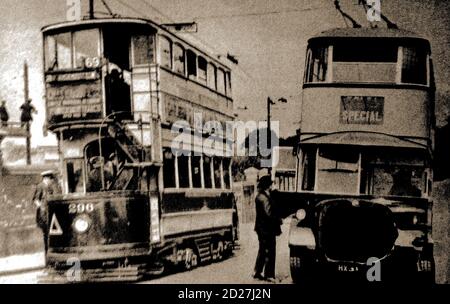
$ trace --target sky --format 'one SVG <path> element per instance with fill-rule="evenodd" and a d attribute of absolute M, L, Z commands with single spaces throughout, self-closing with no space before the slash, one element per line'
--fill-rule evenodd
<path fill-rule="evenodd" d="M 266 120 L 266 100 L 269 96 L 275 100 L 283 96 L 289 103 L 273 106 L 272 119 L 280 121 L 280 136 L 292 135 L 299 126 L 301 89 L 307 39 L 323 30 L 347 26 L 331 0 L 119 0 L 105 0 L 113 12 L 122 16 L 148 18 L 160 23 L 187 22 L 195 21 L 198 25 L 198 33 L 185 35 L 196 43 L 205 47 L 213 54 L 225 56 L 228 52 L 238 59 L 239 65 L 227 63 L 233 69 L 232 81 L 235 110 L 241 120 Z M 48 24 L 65 21 L 67 7 L 66 0 L 0 0 L 0 99 L 6 99 L 12 120 L 19 120 L 19 106 L 24 101 L 23 86 L 23 65 L 26 60 L 30 70 L 30 95 L 38 111 L 32 126 L 32 146 L 57 143 L 53 136 L 44 137 L 43 126 L 45 115 L 42 67 L 42 37 L 39 29 Z M 417 32 L 430 39 L 435 67 L 437 87 L 437 119 L 440 126 L 450 112 L 450 0 L 382 0 L 382 12 L 401 28 Z M 357 5 L 359 0 L 341 0 L 341 7 L 365 27 L 369 25 L 362 6 Z M 107 12 L 101 1 L 96 0 L 96 12 Z M 83 0 L 83 13 L 87 12 L 87 0 Z M 383 28 L 385 23 L 379 23 Z"/>

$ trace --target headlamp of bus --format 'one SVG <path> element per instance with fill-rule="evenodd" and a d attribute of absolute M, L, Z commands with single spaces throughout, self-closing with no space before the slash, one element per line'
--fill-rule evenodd
<path fill-rule="evenodd" d="M 306 211 L 304 209 L 300 209 L 296 212 L 295 217 L 300 221 L 301 221 L 305 219 L 306 217 Z"/>
<path fill-rule="evenodd" d="M 87 216 L 83 215 L 78 217 L 74 220 L 73 226 L 76 232 L 80 233 L 80 234 L 85 232 L 89 229 L 90 225 L 90 220 Z"/>

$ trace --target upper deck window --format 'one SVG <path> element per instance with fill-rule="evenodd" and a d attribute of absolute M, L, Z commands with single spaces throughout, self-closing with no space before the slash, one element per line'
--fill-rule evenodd
<path fill-rule="evenodd" d="M 314 47 L 309 49 L 307 55 L 307 64 L 305 72 L 305 82 L 309 83 L 314 82 L 324 82 L 326 79 L 328 59 L 328 47 Z"/>
<path fill-rule="evenodd" d="M 426 64 L 427 56 L 427 52 L 423 48 L 408 46 L 403 48 L 402 77 L 401 78 L 402 83 L 420 84 L 427 85 L 427 62 Z"/>
<path fill-rule="evenodd" d="M 200 56 L 198 58 L 198 80 L 203 83 L 206 84 L 207 78 L 207 63 L 206 59 Z"/>
<path fill-rule="evenodd" d="M 197 57 L 195 53 L 193 51 L 189 50 L 187 52 L 187 76 L 196 79 L 197 75 Z"/>
<path fill-rule="evenodd" d="M 397 62 L 397 53 L 398 47 L 395 45 L 390 45 L 385 42 L 381 41 L 375 42 L 355 41 L 351 41 L 347 43 L 338 43 L 333 46 L 333 58 L 334 62 L 352 62 L 356 63 L 360 62 L 381 63 L 393 63 Z"/>
<path fill-rule="evenodd" d="M 210 63 L 208 63 L 207 78 L 207 83 L 208 87 L 214 90 L 216 90 L 217 89 L 216 80 L 217 69 L 214 64 Z"/>
<path fill-rule="evenodd" d="M 160 49 L 161 63 L 160 61 L 161 66 L 166 67 L 170 69 L 172 68 L 172 50 L 171 41 L 167 38 L 163 36 L 160 36 Z"/>
<path fill-rule="evenodd" d="M 173 59 L 174 65 L 174 71 L 183 75 L 185 74 L 185 55 L 184 50 L 181 45 L 177 44 L 174 44 L 173 47 L 173 53 L 174 61 Z"/>
<path fill-rule="evenodd" d="M 74 32 L 69 32 L 52 35 L 47 36 L 45 40 L 45 66 L 46 70 L 61 70 L 79 68 L 85 68 L 87 59 L 94 59 L 99 57 L 99 32 L 95 29 L 91 29 L 89 30 L 85 30 Z"/>
<path fill-rule="evenodd" d="M 225 94 L 226 90 L 225 85 L 225 72 L 220 67 L 217 71 L 217 91 L 222 94 Z"/>
<path fill-rule="evenodd" d="M 140 65 L 146 65 L 154 62 L 154 37 L 150 35 L 137 35 L 132 37 L 133 51 L 133 58 L 135 66 Z"/>
<path fill-rule="evenodd" d="M 382 41 L 351 40 L 337 43 L 333 47 L 333 82 L 344 82 L 365 83 L 369 82 L 378 83 L 396 83 L 398 45 Z"/>
<path fill-rule="evenodd" d="M 73 38 L 74 47 L 75 55 L 75 68 L 84 68 L 87 63 L 89 65 L 87 61 L 94 58 L 98 58 L 99 52 L 99 47 L 98 30 L 94 29 L 90 30 L 85 30 L 74 33 Z"/>
<path fill-rule="evenodd" d="M 226 92 L 227 96 L 231 96 L 232 89 L 231 88 L 231 74 L 230 72 L 226 72 Z"/>

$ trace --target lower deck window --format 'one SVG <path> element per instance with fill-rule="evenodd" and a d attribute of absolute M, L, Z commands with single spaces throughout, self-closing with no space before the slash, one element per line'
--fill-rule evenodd
<path fill-rule="evenodd" d="M 205 156 L 204 155 L 203 162 L 204 181 L 204 184 L 205 188 L 212 188 L 211 169 L 211 164 L 212 160 L 211 157 Z"/>
<path fill-rule="evenodd" d="M 218 189 L 222 188 L 222 182 L 221 163 L 221 158 L 215 157 L 213 158 L 214 174 L 214 178 L 215 188 Z"/>
<path fill-rule="evenodd" d="M 170 150 L 166 150 L 163 154 L 164 155 L 163 166 L 163 175 L 164 187 L 167 188 L 172 188 L 176 187 L 175 176 L 175 156 Z"/>
<path fill-rule="evenodd" d="M 231 168 L 231 159 L 228 158 L 224 158 L 223 161 L 223 177 L 226 190 L 231 188 L 231 182 L 230 178 L 231 178 L 230 172 Z"/>
<path fill-rule="evenodd" d="M 178 169 L 179 183 L 179 187 L 182 188 L 188 188 L 190 187 L 189 180 L 189 156 L 185 156 L 183 155 L 178 157 Z"/>
<path fill-rule="evenodd" d="M 305 191 L 315 191 L 323 193 L 350 194 L 361 194 L 383 196 L 420 197 L 427 192 L 427 184 L 428 180 L 425 160 L 421 154 L 416 155 L 410 151 L 406 152 L 396 149 L 382 149 L 375 151 L 368 151 L 337 147 L 331 148 L 321 147 L 310 149 L 302 149 L 301 172 L 301 189 Z M 285 181 L 279 180 L 280 185 Z"/>
<path fill-rule="evenodd" d="M 397 196 L 418 197 L 422 197 L 422 189 L 425 189 L 426 181 L 423 168 L 407 166 L 374 166 L 368 165 L 363 171 L 361 182 L 361 193 L 366 194 L 386 196 Z"/>
<path fill-rule="evenodd" d="M 201 188 L 201 157 L 199 156 L 193 156 L 191 161 L 192 163 L 192 186 L 195 188 Z"/>
<path fill-rule="evenodd" d="M 358 189 L 358 167 L 359 153 L 348 151 L 342 151 L 338 149 L 328 149 L 321 151 L 323 149 L 319 149 L 317 180 L 317 191 L 332 193 L 357 193 Z"/>

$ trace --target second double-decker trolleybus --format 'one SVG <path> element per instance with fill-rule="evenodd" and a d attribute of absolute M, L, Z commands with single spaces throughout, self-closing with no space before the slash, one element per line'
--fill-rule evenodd
<path fill-rule="evenodd" d="M 330 275 L 338 273 L 344 276 L 358 277 L 362 280 L 385 281 L 391 278 L 402 280 L 434 279 L 433 242 L 431 236 L 432 195 L 432 156 L 435 119 L 434 106 L 434 83 L 429 41 L 415 33 L 398 29 L 374 28 L 347 28 L 329 30 L 311 38 L 308 43 L 303 91 L 295 193 L 278 193 L 280 204 L 296 206 L 296 213 L 292 220 L 289 239 L 291 274 L 295 282 L 307 281 L 322 270 Z"/>
<path fill-rule="evenodd" d="M 132 280 L 142 278 L 145 273 L 159 271 L 167 262 L 190 268 L 204 262 L 220 259 L 232 250 L 238 232 L 235 200 L 232 192 L 231 157 L 232 139 L 217 135 L 224 144 L 203 149 L 202 139 L 210 135 L 193 125 L 194 113 L 201 113 L 204 121 L 217 121 L 222 124 L 232 120 L 231 70 L 218 60 L 159 25 L 149 20 L 122 18 L 109 18 L 67 22 L 44 27 L 44 72 L 48 129 L 57 135 L 61 159 L 63 194 L 49 197 L 48 206 L 49 235 L 47 256 L 48 274 L 43 279 L 66 278 L 65 271 L 75 265 L 81 266 L 81 280 Z M 170 129 L 178 120 L 187 122 L 192 144 L 179 149 L 172 144 L 178 134 Z"/>

